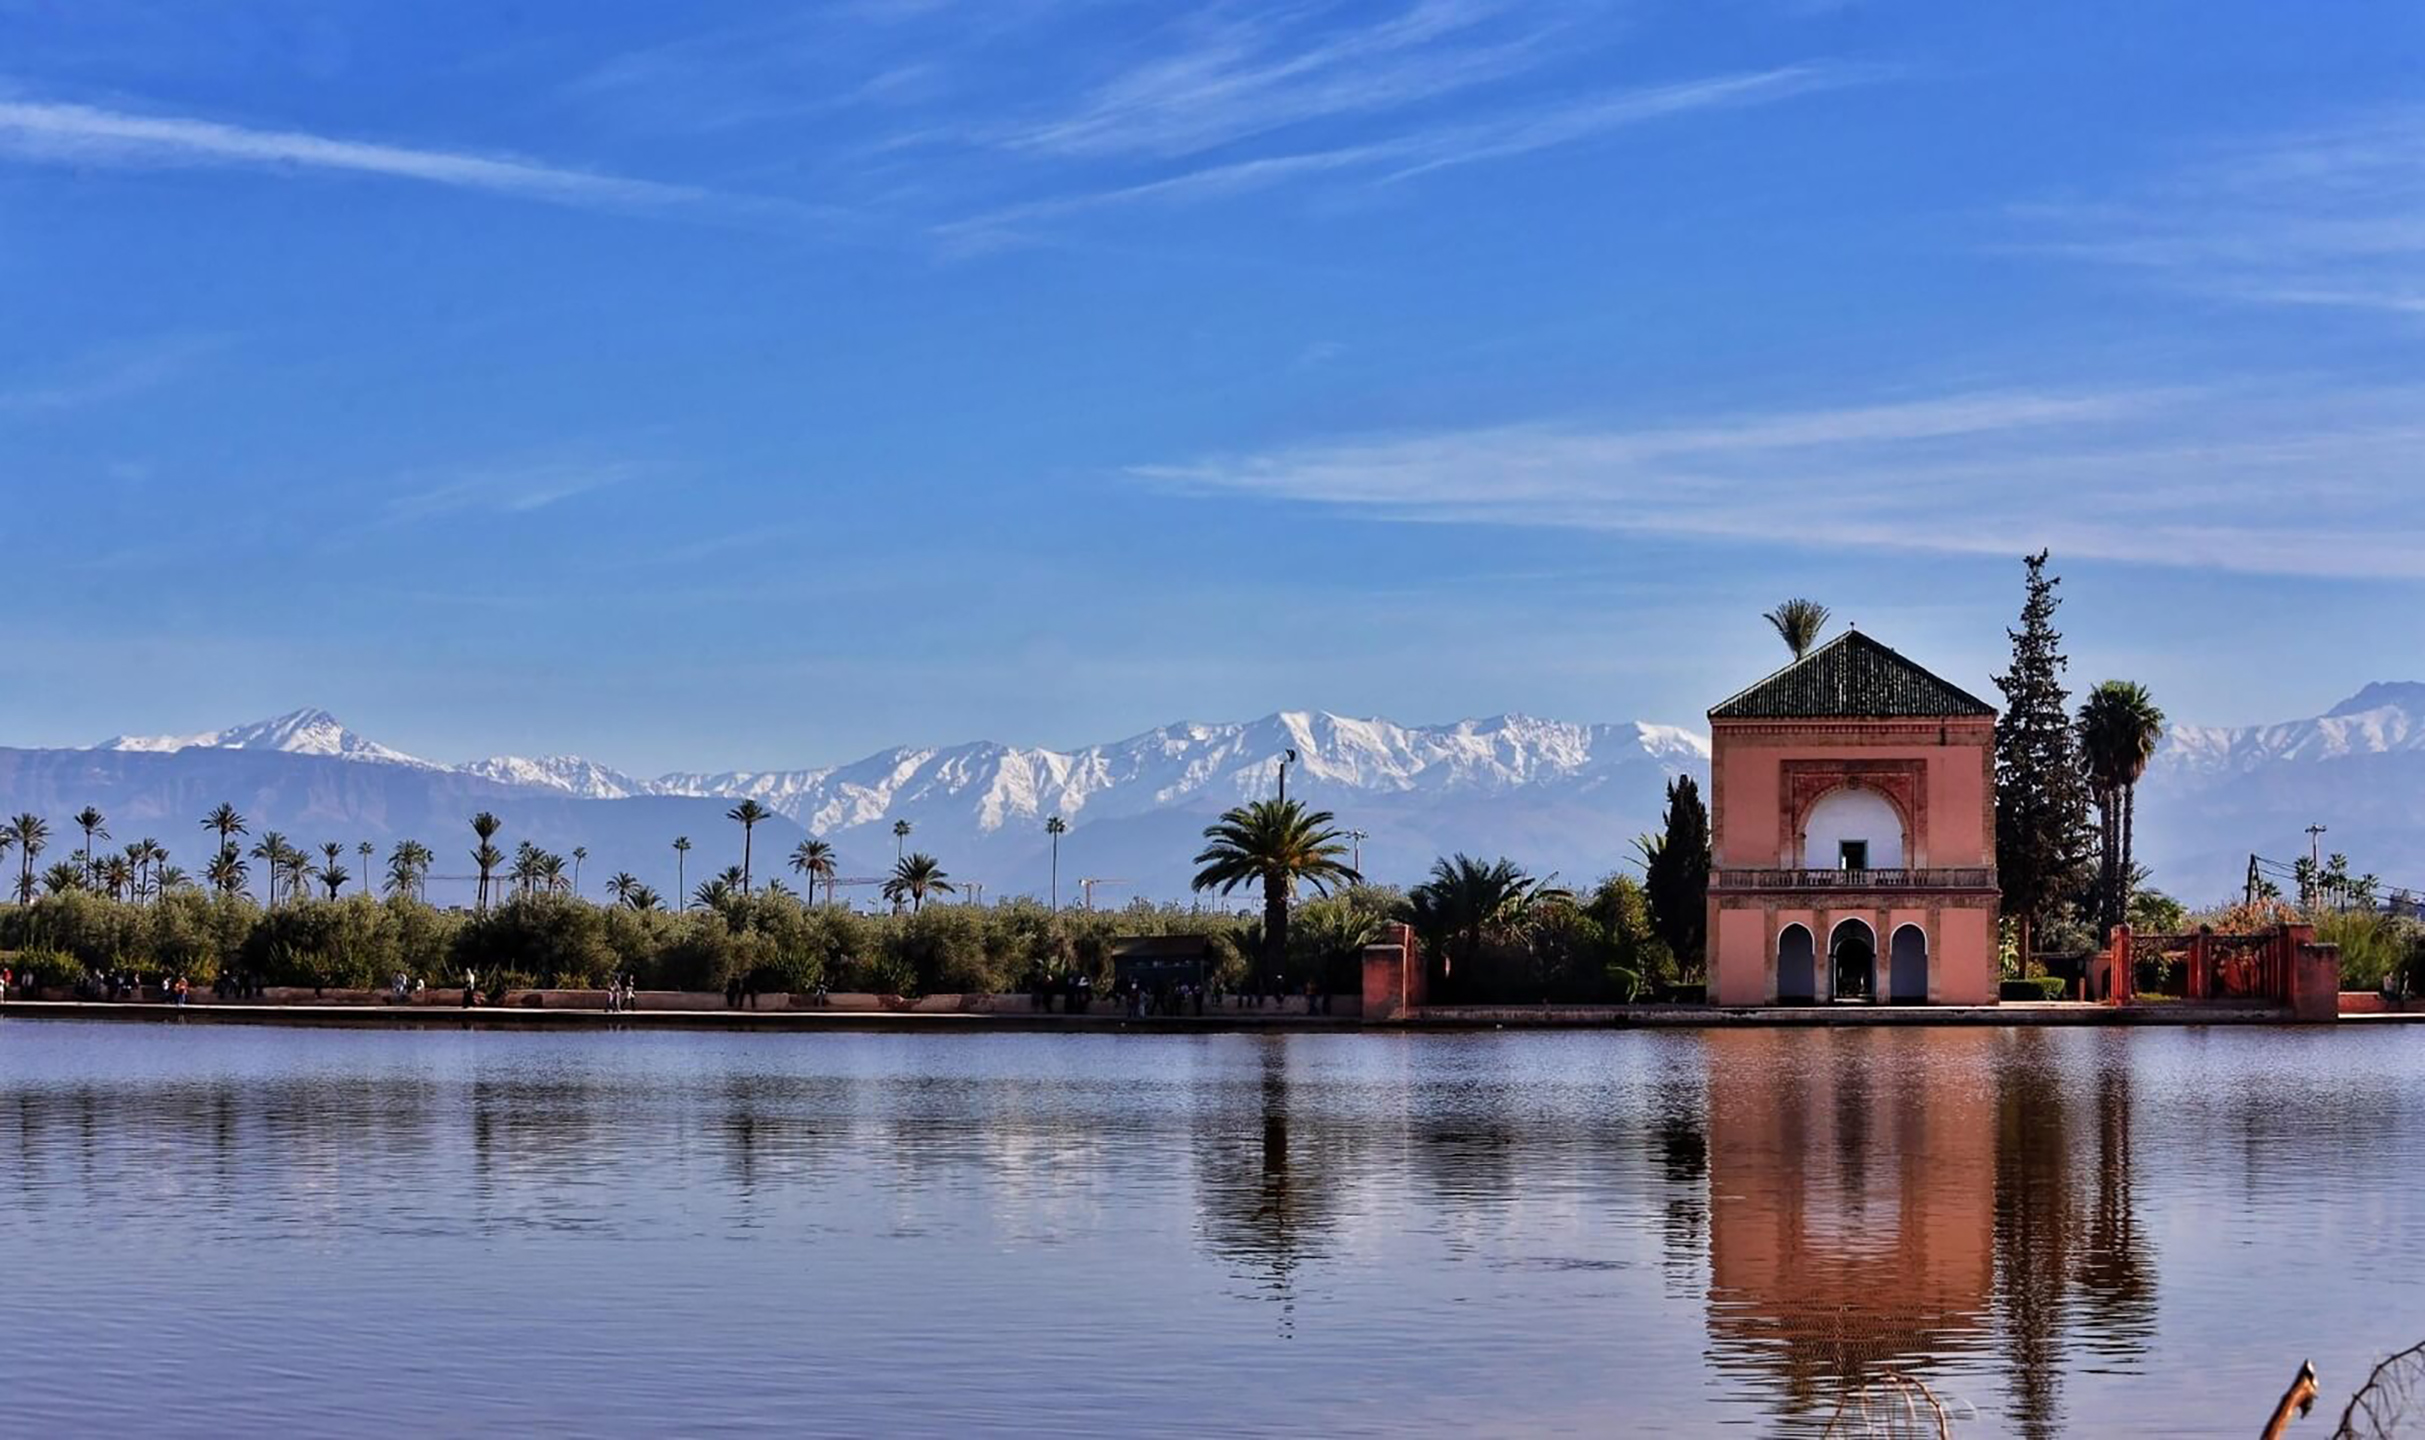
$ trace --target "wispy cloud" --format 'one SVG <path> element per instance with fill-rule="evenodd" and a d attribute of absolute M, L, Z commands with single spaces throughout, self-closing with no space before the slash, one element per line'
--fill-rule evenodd
<path fill-rule="evenodd" d="M 962 249 L 1002 244 L 1020 237 L 1025 227 L 1089 211 L 1146 204 L 1181 205 L 1225 198 L 1325 175 L 1351 175 L 1358 183 L 1393 184 L 1435 171 L 1585 142 L 1628 127 L 1696 111 L 1774 103 L 1817 91 L 1873 81 L 1883 72 L 1843 66 L 1802 65 L 1603 93 L 1485 121 L 1441 126 L 1365 143 L 1215 164 L 1141 183 L 1035 199 L 933 227 L 935 236 Z"/>
<path fill-rule="evenodd" d="M 91 351 L 45 379 L 12 385 L 0 381 L 0 413 L 27 414 L 80 409 L 143 393 L 177 378 L 209 355 L 225 347 L 225 340 L 202 336 L 168 336 L 133 345 Z"/>
<path fill-rule="evenodd" d="M 2292 395 L 2254 386 L 2211 390 L 1989 391 L 1865 406 L 1724 417 L 1692 425 L 1644 428 L 1525 425 L 1354 439 L 1134 469 L 1136 479 L 1183 492 L 1267 497 L 1400 522 L 1565 528 L 1843 550 L 1997 554 L 2046 543 L 2076 557 L 2259 573 L 2425 579 L 2425 493 L 2418 391 Z"/>
<path fill-rule="evenodd" d="M 1012 148 L 1072 156 L 1186 156 L 1314 120 L 1385 112 L 1432 100 L 1518 73 L 1538 63 L 1558 22 L 1542 19 L 1540 9 L 1499 0 L 1423 0 L 1372 23 L 1322 28 L 1327 7 L 1299 5 L 1181 19 L 1170 27 L 1177 45 L 1102 84 L 1064 113 L 1003 130 L 997 139 Z"/>
<path fill-rule="evenodd" d="M 222 166 L 290 168 L 375 175 L 569 205 L 623 208 L 663 208 L 729 201 L 706 190 L 462 152 L 353 141 L 297 131 L 256 129 L 196 118 L 139 114 L 75 104 L 0 100 L 0 153 L 28 161 L 83 166 Z"/>
<path fill-rule="evenodd" d="M 2129 193 L 2091 199 L 2017 206 L 2013 214 L 2027 229 L 2021 243 L 2032 250 L 2138 270 L 2176 286 L 2255 302 L 2382 311 L 2402 315 L 2425 314 L 2425 109 L 2405 109 L 2333 127 L 2275 136 L 2222 151 Z"/>
<path fill-rule="evenodd" d="M 567 460 L 547 460 L 478 468 L 435 483 L 427 475 L 409 482 L 407 492 L 390 500 L 385 511 L 391 523 L 417 522 L 466 513 L 525 515 L 595 491 L 642 477 L 650 468 L 636 461 L 587 462 Z"/>

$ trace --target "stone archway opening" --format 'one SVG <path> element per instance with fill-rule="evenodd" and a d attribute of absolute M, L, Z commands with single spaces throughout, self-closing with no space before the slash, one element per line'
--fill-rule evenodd
<path fill-rule="evenodd" d="M 1929 947 L 1926 932 L 1916 924 L 1905 924 L 1895 931 L 1892 941 L 1890 963 L 1891 1001 L 1900 1004 L 1925 1004 L 1928 1000 Z"/>
<path fill-rule="evenodd" d="M 1816 997 L 1815 943 L 1811 930 L 1797 923 L 1788 925 L 1780 934 L 1778 945 L 1777 980 L 1777 999 L 1779 1003 L 1815 1003 Z"/>
<path fill-rule="evenodd" d="M 1841 922 L 1832 933 L 1829 944 L 1830 975 L 1833 981 L 1831 998 L 1841 1001 L 1868 1001 L 1875 998 L 1876 944 L 1874 933 L 1867 923 L 1856 919 Z"/>

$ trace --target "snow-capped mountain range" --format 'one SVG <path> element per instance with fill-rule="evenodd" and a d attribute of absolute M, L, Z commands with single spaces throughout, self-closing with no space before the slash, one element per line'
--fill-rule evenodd
<path fill-rule="evenodd" d="M 833 841 L 848 872 L 875 874 L 891 865 L 895 821 L 911 821 L 913 841 L 992 893 L 1043 892 L 1050 880 L 1044 817 L 1063 815 L 1062 889 L 1081 876 L 1103 877 L 1111 895 L 1179 896 L 1202 824 L 1227 805 L 1271 793 L 1282 753 L 1298 751 L 1289 787 L 1361 831 L 1366 871 L 1380 879 L 1410 881 L 1439 853 L 1503 854 L 1578 882 L 1626 864 L 1632 837 L 1655 825 L 1668 779 L 1707 773 L 1708 741 L 1696 729 L 1651 723 L 1581 724 L 1514 715 L 1428 726 L 1291 711 L 1239 723 L 1181 723 L 1070 751 L 992 743 L 893 748 L 838 766 L 641 777 L 579 756 L 493 757 L 460 764 L 437 763 L 363 737 L 323 710 L 309 709 L 198 736 L 117 737 L 83 751 L 0 751 L 0 807 L 73 810 L 88 802 L 169 836 L 222 797 L 295 833 L 441 839 L 475 808 L 494 809 L 525 836 L 563 850 L 580 843 L 595 852 L 601 878 L 618 867 L 655 877 L 674 833 L 698 838 L 693 867 L 722 868 L 730 803 L 753 796 L 781 817 L 760 828 L 758 854 L 785 854 L 807 832 Z M 2164 886 L 2199 899 L 2230 889 L 2252 849 L 2276 857 L 2295 853 L 2309 822 L 2330 824 L 2330 846 L 2394 884 L 2425 884 L 2425 827 L 2414 802 L 2425 789 L 2425 682 L 2384 682 L 2308 719 L 2249 727 L 2174 726 L 2153 763 L 2138 806 L 2140 852 Z"/>
<path fill-rule="evenodd" d="M 644 796 L 753 798 L 815 834 L 848 829 L 947 804 L 963 810 L 979 832 L 1059 814 L 1073 824 L 1201 801 L 1223 806 L 1270 792 L 1282 753 L 1294 749 L 1301 757 L 1292 777 L 1301 792 L 1496 793 L 1557 782 L 1587 793 L 1628 767 L 1653 766 L 1680 774 L 1707 767 L 1709 743 L 1699 733 L 1667 724 L 1583 725 L 1512 715 L 1421 728 L 1314 712 L 1282 712 L 1251 723 L 1168 725 L 1122 741 L 1067 751 L 978 742 L 944 748 L 893 748 L 841 766 L 767 771 L 679 772 L 648 779 L 576 756 L 497 756 L 449 766 L 370 741 L 322 709 L 303 709 L 265 721 L 192 736 L 115 737 L 94 747 L 101 751 L 160 754 L 221 750 L 261 750 L 449 772 L 523 789 L 551 790 L 584 800 L 620 800 Z"/>

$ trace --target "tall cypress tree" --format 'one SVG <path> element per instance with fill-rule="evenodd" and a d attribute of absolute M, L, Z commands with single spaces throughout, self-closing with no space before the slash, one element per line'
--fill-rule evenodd
<path fill-rule="evenodd" d="M 2004 914 L 2021 923 L 2021 957 L 2026 968 L 2031 934 L 2060 903 L 2081 891 L 2090 859 L 2089 797 L 2063 675 L 2069 664 L 2053 624 L 2060 578 L 2046 575 L 2047 551 L 2026 558 L 2026 595 L 2018 631 L 2007 631 L 2013 648 L 2011 668 L 1995 680 L 2007 703 L 1996 729 L 1997 851 Z"/>
<path fill-rule="evenodd" d="M 1645 888 L 1656 933 L 1666 943 L 1680 968 L 1693 969 L 1704 962 L 1711 846 L 1709 819 L 1695 779 L 1682 775 L 1669 783 L 1662 834 L 1638 841 L 1645 863 Z"/>

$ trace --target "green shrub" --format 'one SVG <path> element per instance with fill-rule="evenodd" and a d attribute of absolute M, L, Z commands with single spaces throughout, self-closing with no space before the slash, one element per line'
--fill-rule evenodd
<path fill-rule="evenodd" d="M 1999 999 L 2011 1001 L 2047 1001 L 2064 999 L 2068 992 L 2067 982 L 2058 977 L 2032 977 L 2023 979 L 2004 979 L 1999 986 Z"/>
<path fill-rule="evenodd" d="M 0 951 L 0 966 L 12 970 L 18 984 L 45 987 L 68 987 L 78 982 L 89 968 L 83 961 L 63 951 L 41 949 L 18 951 Z"/>

